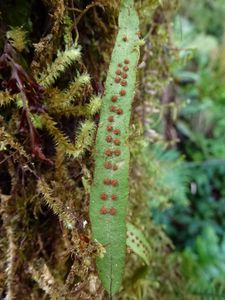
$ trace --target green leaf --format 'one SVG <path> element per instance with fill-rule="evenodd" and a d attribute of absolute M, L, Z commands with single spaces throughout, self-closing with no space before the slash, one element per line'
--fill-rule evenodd
<path fill-rule="evenodd" d="M 136 70 L 139 57 L 139 51 L 140 41 L 138 37 L 139 27 L 139 20 L 135 10 L 133 0 L 121 0 L 119 15 L 119 30 L 112 55 L 106 82 L 106 89 L 101 110 L 99 126 L 96 140 L 95 155 L 95 172 L 90 197 L 90 215 L 92 226 L 92 232 L 93 238 L 103 245 L 106 251 L 104 257 L 97 258 L 97 264 L 99 275 L 104 287 L 110 296 L 114 295 L 120 288 L 124 270 L 126 243 L 126 224 L 125 222 L 126 210 L 129 192 L 128 176 L 129 172 L 129 160 L 130 156 L 128 147 L 129 125 L 132 100 L 134 96 L 136 79 Z M 120 84 L 114 80 L 119 76 Z"/>
<path fill-rule="evenodd" d="M 149 256 L 151 249 L 150 251 L 150 246 L 148 242 L 141 231 L 136 227 L 130 223 L 127 223 L 127 246 L 135 253 L 144 260 L 144 261 L 148 266 L 149 264 Z"/>

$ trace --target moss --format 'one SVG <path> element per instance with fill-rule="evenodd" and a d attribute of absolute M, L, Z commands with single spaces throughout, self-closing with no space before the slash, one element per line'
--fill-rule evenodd
<path fill-rule="evenodd" d="M 104 91 L 104 82 L 117 32 L 118 4 L 116 0 L 109 1 L 101 0 L 97 2 L 85 1 L 42 1 L 34 0 L 29 2 L 20 0 L 16 10 L 13 1 L 1 2 L 1 29 L 0 46 L 2 55 L 7 34 L 15 48 L 10 53 L 11 65 L 0 69 L 0 189 L 0 228 L 0 297 L 13 297 L 17 299 L 99 299 L 107 299 L 99 279 L 95 265 L 96 257 L 105 253 L 102 245 L 91 239 L 91 229 L 89 217 L 89 195 L 94 167 L 94 155 L 95 135 L 99 120 L 99 113 Z M 156 235 L 162 231 L 155 228 L 149 220 L 144 204 L 139 203 L 140 189 L 145 190 L 144 184 L 139 186 L 135 180 L 139 178 L 132 167 L 131 178 L 131 186 L 130 209 L 128 215 L 130 221 L 135 219 L 138 226 L 143 222 L 149 225 L 145 227 Z M 139 292 L 131 290 L 128 281 L 136 276 L 140 263 L 135 256 L 129 255 L 127 259 L 124 286 L 117 299 L 130 299 L 137 296 Z M 148 66 L 154 66 L 155 70 L 160 59 L 157 55 L 164 57 L 160 44 L 162 40 L 159 32 L 152 38 L 157 48 L 152 57 L 144 59 L 147 51 L 141 56 Z M 146 31 L 147 10 L 153 16 L 156 6 L 152 6 L 152 1 L 142 1 L 146 6 L 145 17 L 140 19 L 144 37 Z M 136 136 L 140 134 L 142 116 L 133 115 L 131 125 L 138 128 L 130 138 L 137 141 Z M 16 38 L 17 25 L 27 32 L 18 48 Z M 142 99 L 139 89 L 133 107 L 133 112 L 140 104 L 149 97 L 146 93 Z M 139 158 L 140 148 L 128 138 L 128 142 L 135 152 L 132 165 Z M 139 81 L 151 79 L 146 69 L 139 69 Z M 20 74 L 21 82 L 13 83 L 11 70 Z M 165 73 L 159 68 L 159 76 L 154 80 L 161 83 Z M 165 253 L 164 248 L 167 242 L 158 242 L 160 253 Z M 150 286 L 150 292 L 157 296 L 157 287 Z M 157 267 L 162 273 L 162 265 L 157 257 Z M 137 283 L 137 290 L 147 285 Z M 137 8 L 140 9 L 140 1 L 136 1 Z M 72 58 L 71 53 L 77 53 Z"/>

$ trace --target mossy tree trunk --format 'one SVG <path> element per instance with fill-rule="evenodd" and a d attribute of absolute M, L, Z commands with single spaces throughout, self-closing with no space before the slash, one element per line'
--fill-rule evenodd
<path fill-rule="evenodd" d="M 96 257 L 102 254 L 103 248 L 92 239 L 89 215 L 89 197 L 94 168 L 94 149 L 96 130 L 99 120 L 99 113 L 105 88 L 104 84 L 118 28 L 119 1 L 115 0 L 84 1 L 74 0 L 30 0 L 10 1 L 0 2 L 0 184 L 0 297 L 10 300 L 15 299 L 108 299 L 98 277 L 95 263 Z M 143 34 L 146 34 L 146 21 L 160 4 L 156 1 L 135 1 L 140 15 L 143 9 L 142 24 Z M 130 212 L 128 219 L 132 219 L 139 210 L 143 222 L 150 224 L 148 213 L 144 212 L 141 204 L 132 216 Z M 136 208 L 136 193 L 141 193 L 135 185 L 131 192 L 131 207 Z M 136 134 L 139 130 L 140 116 L 133 113 L 132 122 L 136 124 Z M 118 299 L 124 299 L 129 286 L 126 281 Z M 131 275 L 135 277 L 140 265 L 134 258 L 133 263 L 136 267 L 136 271 L 127 273 L 126 279 Z M 133 112 L 141 103 L 140 91 L 134 102 Z M 131 170 L 131 183 L 137 174 Z M 162 250 L 167 243 L 166 238 L 160 245 Z M 140 75 L 142 79 L 146 75 L 142 68 Z M 141 152 L 140 146 L 136 146 L 136 154 Z M 146 58 L 147 51 L 143 50 L 142 57 Z M 128 267 L 132 260 L 129 256 Z"/>

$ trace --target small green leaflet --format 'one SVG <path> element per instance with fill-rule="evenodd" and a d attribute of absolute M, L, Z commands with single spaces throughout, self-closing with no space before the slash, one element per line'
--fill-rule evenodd
<path fill-rule="evenodd" d="M 149 265 L 149 261 L 150 251 L 151 251 L 150 246 L 148 242 L 141 231 L 136 227 L 130 223 L 127 223 L 127 246 L 135 253 L 144 260 L 144 262 L 148 265 Z"/>

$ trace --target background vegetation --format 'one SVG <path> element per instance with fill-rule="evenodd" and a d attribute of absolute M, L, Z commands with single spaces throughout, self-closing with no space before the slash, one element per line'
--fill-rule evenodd
<path fill-rule="evenodd" d="M 172 124 L 175 136 L 179 141 L 174 148 L 164 153 L 173 159 L 173 155 L 177 155 L 181 161 L 173 172 L 165 177 L 169 185 L 172 180 L 172 187 L 179 193 L 171 196 L 171 207 L 165 209 L 163 213 L 155 213 L 155 220 L 166 225 L 166 231 L 172 239 L 177 249 L 176 256 L 181 259 L 181 269 L 188 282 L 188 288 L 206 297 L 207 292 L 212 297 L 220 293 L 223 300 L 224 296 L 224 270 L 225 265 L 224 248 L 224 178 L 225 167 L 224 160 L 225 155 L 224 148 L 224 105 L 225 101 L 224 52 L 224 23 L 223 18 L 225 11 L 225 4 L 221 1 L 191 1 L 187 4 L 183 0 L 173 25 L 173 34 L 174 47 L 181 49 L 178 54 L 179 62 L 175 56 L 171 63 L 171 68 L 174 80 L 175 100 L 176 105 L 180 108 L 176 119 Z"/>
<path fill-rule="evenodd" d="M 95 259 L 103 249 L 92 240 L 89 218 L 89 194 L 94 166 L 93 147 L 106 75 L 117 30 L 118 4 L 116 0 L 110 1 L 63 1 L 10 0 L 0 2 L 0 193 L 0 298 L 9 299 L 107 299 L 96 272 Z M 141 21 L 141 33 L 145 41 L 139 66 L 138 81 L 130 129 L 130 145 L 132 160 L 130 171 L 130 196 L 127 220 L 135 226 L 139 237 L 143 234 L 150 250 L 148 257 L 137 251 L 134 244 L 129 244 L 123 285 L 116 299 L 225 299 L 225 252 L 224 227 L 225 201 L 224 126 L 225 84 L 224 27 L 225 5 L 222 0 L 180 1 L 156 1 L 144 0 L 135 2 Z"/>

